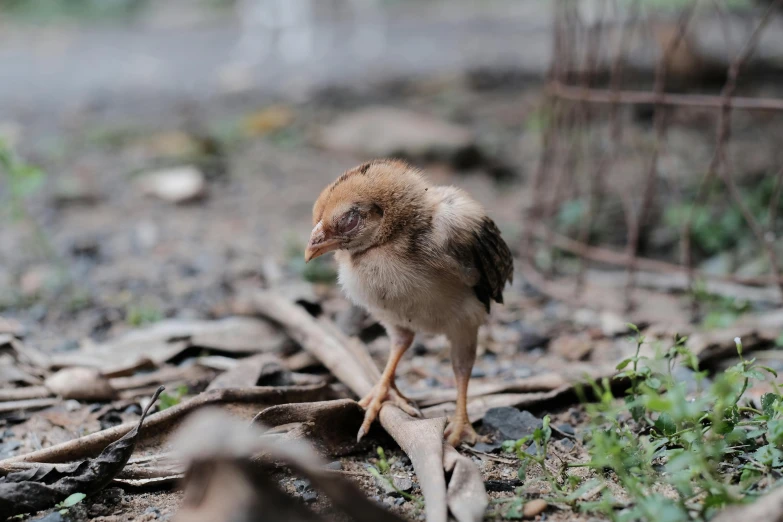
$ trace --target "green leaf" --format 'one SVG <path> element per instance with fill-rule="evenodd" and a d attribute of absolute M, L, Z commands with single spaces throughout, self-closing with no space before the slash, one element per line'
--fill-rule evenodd
<path fill-rule="evenodd" d="M 662 384 L 659 378 L 651 377 L 646 382 L 647 385 L 651 388 L 656 391 L 660 388 Z"/>
<path fill-rule="evenodd" d="M 677 431 L 676 425 L 673 420 L 671 416 L 667 413 L 661 413 L 654 423 L 654 427 L 659 433 L 663 435 L 670 436 Z"/>
<path fill-rule="evenodd" d="M 768 442 L 777 446 L 783 446 L 783 420 L 777 419 L 775 420 L 770 420 L 767 425 L 767 438 Z"/>
<path fill-rule="evenodd" d="M 620 362 L 616 367 L 616 370 L 622 370 L 626 368 L 632 361 L 632 358 L 629 357 Z"/>
<path fill-rule="evenodd" d="M 779 400 L 780 398 L 777 394 L 773 393 L 768 393 L 763 395 L 761 399 L 762 411 L 771 418 L 774 413 L 774 405 L 775 401 Z"/>
<path fill-rule="evenodd" d="M 783 452 L 772 445 L 768 444 L 757 449 L 753 457 L 762 464 L 768 467 L 772 467 L 774 465 L 780 465 L 781 458 L 783 458 Z"/>

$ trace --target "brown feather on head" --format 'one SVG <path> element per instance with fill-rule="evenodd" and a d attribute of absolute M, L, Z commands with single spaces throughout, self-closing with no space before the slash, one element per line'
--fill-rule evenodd
<path fill-rule="evenodd" d="M 399 161 L 375 160 L 347 171 L 322 191 L 313 208 L 313 220 L 314 228 L 305 255 L 306 262 L 331 251 L 343 249 L 353 253 L 359 253 L 389 241 L 411 224 L 424 205 L 423 195 L 428 186 L 417 171 L 407 164 Z"/>

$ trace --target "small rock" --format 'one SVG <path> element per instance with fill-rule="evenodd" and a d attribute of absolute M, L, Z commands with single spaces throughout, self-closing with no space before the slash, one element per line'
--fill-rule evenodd
<path fill-rule="evenodd" d="M 401 497 L 399 497 L 394 501 L 394 505 L 399 506 L 401 506 L 404 502 L 405 504 L 405 498 Z"/>
<path fill-rule="evenodd" d="M 44 383 L 54 394 L 66 399 L 97 401 L 103 401 L 116 399 L 117 393 L 106 378 L 96 369 L 75 367 L 61 370 L 46 379 Z"/>
<path fill-rule="evenodd" d="M 499 451 L 502 446 L 502 442 L 487 443 L 485 442 L 479 442 L 474 446 L 474 450 L 481 452 L 488 453 L 494 453 Z"/>
<path fill-rule="evenodd" d="M 0 445 L 0 459 L 4 459 L 12 456 L 17 449 L 21 447 L 21 442 L 13 440 L 14 441 L 5 442 Z"/>
<path fill-rule="evenodd" d="M 483 421 L 483 425 L 495 434 L 497 440 L 501 441 L 510 440 L 517 440 L 525 436 L 532 434 L 534 430 L 542 426 L 542 420 L 534 416 L 529 411 L 521 411 L 512 407 L 490 408 L 485 415 Z"/>
<path fill-rule="evenodd" d="M 80 345 L 79 341 L 74 339 L 68 339 L 63 341 L 53 348 L 53 352 L 60 353 L 65 352 L 69 352 L 74 351 L 79 349 Z"/>
<path fill-rule="evenodd" d="M 328 463 L 325 467 L 326 469 L 333 470 L 342 470 L 342 463 L 339 461 L 335 461 Z"/>
<path fill-rule="evenodd" d="M 57 181 L 52 198 L 52 203 L 59 208 L 81 206 L 91 206 L 97 204 L 101 198 L 100 194 L 95 190 L 94 184 L 87 180 L 77 176 L 68 176 Z"/>
<path fill-rule="evenodd" d="M 576 361 L 585 359 L 592 350 L 592 342 L 586 336 L 578 335 L 571 335 L 567 334 L 554 339 L 550 344 L 549 349 L 552 353 L 570 361 Z"/>
<path fill-rule="evenodd" d="M 559 441 L 559 443 L 560 447 L 564 450 L 569 451 L 574 448 L 575 444 L 572 439 L 566 438 Z"/>
<path fill-rule="evenodd" d="M 568 435 L 575 435 L 575 431 L 573 427 L 569 424 L 561 424 L 556 426 L 556 428 L 562 432 L 567 434 Z"/>
<path fill-rule="evenodd" d="M 761 254 L 754 259 L 741 265 L 736 271 L 736 275 L 742 277 L 758 277 L 769 273 L 770 263 L 769 265 L 769 260 L 766 254 Z"/>
<path fill-rule="evenodd" d="M 395 502 L 395 498 L 391 496 L 388 496 L 383 499 L 383 504 L 387 505 L 388 506 L 393 506 Z"/>
<path fill-rule="evenodd" d="M 18 338 L 22 338 L 26 334 L 26 330 L 23 324 L 17 320 L 0 316 L 0 334 L 7 334 Z"/>
<path fill-rule="evenodd" d="M 58 511 L 54 511 L 48 514 L 42 518 L 36 519 L 29 522 L 65 522 L 66 519 Z"/>
<path fill-rule="evenodd" d="M 144 514 L 148 514 L 153 515 L 156 519 L 160 517 L 161 513 L 159 509 L 154 507 L 147 507 L 143 513 Z"/>
<path fill-rule="evenodd" d="M 538 447 L 536 442 L 531 442 L 533 443 L 529 444 L 525 451 L 526 454 L 534 456 L 538 454 Z"/>
<path fill-rule="evenodd" d="M 302 493 L 310 489 L 310 481 L 306 480 L 299 479 L 294 481 L 294 486 L 297 493 Z"/>
<path fill-rule="evenodd" d="M 523 516 L 526 518 L 532 518 L 538 515 L 544 511 L 548 507 L 547 502 L 542 499 L 535 499 L 525 503 L 523 510 Z"/>
<path fill-rule="evenodd" d="M 394 486 L 399 490 L 405 492 L 410 492 L 413 488 L 413 483 L 411 479 L 406 477 L 394 477 L 393 482 Z"/>
<path fill-rule="evenodd" d="M 600 320 L 601 330 L 604 336 L 611 338 L 627 333 L 629 329 L 627 325 L 627 322 L 617 315 L 609 311 L 605 311 L 600 314 Z"/>
<path fill-rule="evenodd" d="M 727 251 L 714 256 L 706 260 L 700 264 L 699 269 L 700 271 L 710 275 L 725 275 L 732 272 L 734 263 L 734 257 L 732 253 Z"/>
<path fill-rule="evenodd" d="M 180 204 L 197 200 L 204 196 L 206 192 L 206 182 L 203 173 L 193 166 L 182 166 L 173 168 L 150 172 L 141 176 L 137 183 L 142 192 L 169 202 Z"/>
<path fill-rule="evenodd" d="M 100 259 L 100 242 L 97 237 L 89 236 L 85 236 L 73 240 L 70 246 L 70 251 L 73 256 L 96 261 Z"/>
<path fill-rule="evenodd" d="M 328 149 L 355 153 L 372 157 L 391 157 L 401 155 L 411 158 L 441 158 L 455 160 L 475 149 L 473 133 L 467 128 L 415 112 L 400 109 L 384 107 L 368 107 L 343 116 L 324 128 L 319 139 L 321 145 Z"/>
<path fill-rule="evenodd" d="M 549 343 L 550 338 L 542 334 L 534 328 L 520 321 L 521 322 L 516 322 L 511 326 L 519 332 L 518 351 L 526 352 L 536 348 L 544 347 Z"/>
<path fill-rule="evenodd" d="M 474 366 L 471 372 L 471 377 L 474 378 L 482 378 L 486 376 L 486 372 L 482 369 Z"/>
<path fill-rule="evenodd" d="M 318 494 L 316 491 L 310 490 L 309 491 L 305 491 L 302 495 L 302 499 L 306 502 L 311 503 L 309 502 L 313 502 L 318 499 Z"/>
<path fill-rule="evenodd" d="M 392 486 L 386 477 L 376 477 L 375 480 L 376 484 L 382 491 L 384 495 L 391 496 L 399 496 L 399 494 Z"/>
<path fill-rule="evenodd" d="M 25 297 L 32 298 L 40 295 L 47 287 L 51 287 L 57 284 L 58 277 L 56 271 L 52 268 L 46 265 L 38 265 L 27 270 L 21 277 L 19 281 L 19 287 L 21 292 Z"/>

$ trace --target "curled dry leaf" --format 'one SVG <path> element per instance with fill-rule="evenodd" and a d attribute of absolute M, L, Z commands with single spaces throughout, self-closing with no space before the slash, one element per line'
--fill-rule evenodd
<path fill-rule="evenodd" d="M 298 474 L 308 479 L 312 485 L 329 499 L 335 511 L 343 515 L 342 519 L 355 521 L 402 522 L 402 519 L 365 497 L 353 483 L 324 469 L 325 463 L 312 448 L 300 441 L 271 439 L 262 435 L 262 431 L 257 425 L 250 428 L 220 410 L 204 411 L 193 415 L 171 443 L 192 463 L 185 479 L 185 494 L 182 507 L 177 516 L 176 521 L 254 521 L 323 520 L 286 496 L 278 489 L 270 474 L 273 463 L 282 463 Z"/>
<path fill-rule="evenodd" d="M 38 511 L 52 507 L 74 493 L 92 494 L 102 489 L 124 468 L 134 449 L 140 430 L 148 412 L 164 388 L 160 387 L 156 392 L 142 414 L 138 424 L 121 438 L 110 444 L 95 458 L 60 466 L 45 464 L 10 474 L 0 479 L 0 519 L 19 514 Z"/>
<path fill-rule="evenodd" d="M 258 414 L 253 420 L 253 424 L 271 427 L 287 427 L 284 438 L 288 440 L 308 440 L 321 455 L 335 457 L 346 455 L 370 444 L 366 441 L 357 443 L 356 434 L 363 421 L 364 412 L 355 401 L 348 399 L 310 403 L 288 404 L 270 407 Z"/>
<path fill-rule="evenodd" d="M 92 401 L 108 401 L 117 397 L 117 392 L 110 383 L 98 370 L 91 368 L 75 368 L 62 369 L 45 380 L 44 384 L 53 394 L 65 399 L 70 399 Z"/>

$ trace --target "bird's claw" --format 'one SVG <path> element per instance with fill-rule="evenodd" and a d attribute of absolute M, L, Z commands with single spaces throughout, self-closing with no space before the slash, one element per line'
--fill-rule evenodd
<path fill-rule="evenodd" d="M 361 440 L 369 431 L 371 424 L 377 417 L 384 403 L 390 403 L 396 406 L 409 415 L 416 417 L 420 417 L 421 413 L 414 403 L 401 394 L 393 385 L 384 385 L 380 383 L 374 387 L 372 391 L 357 403 L 365 410 L 365 415 L 364 420 L 357 434 L 357 442 Z"/>
<path fill-rule="evenodd" d="M 454 447 L 458 447 L 460 443 L 464 442 L 471 446 L 479 442 L 486 442 L 487 438 L 478 435 L 470 422 L 465 418 L 454 417 L 449 422 L 444 432 L 447 442 Z"/>

